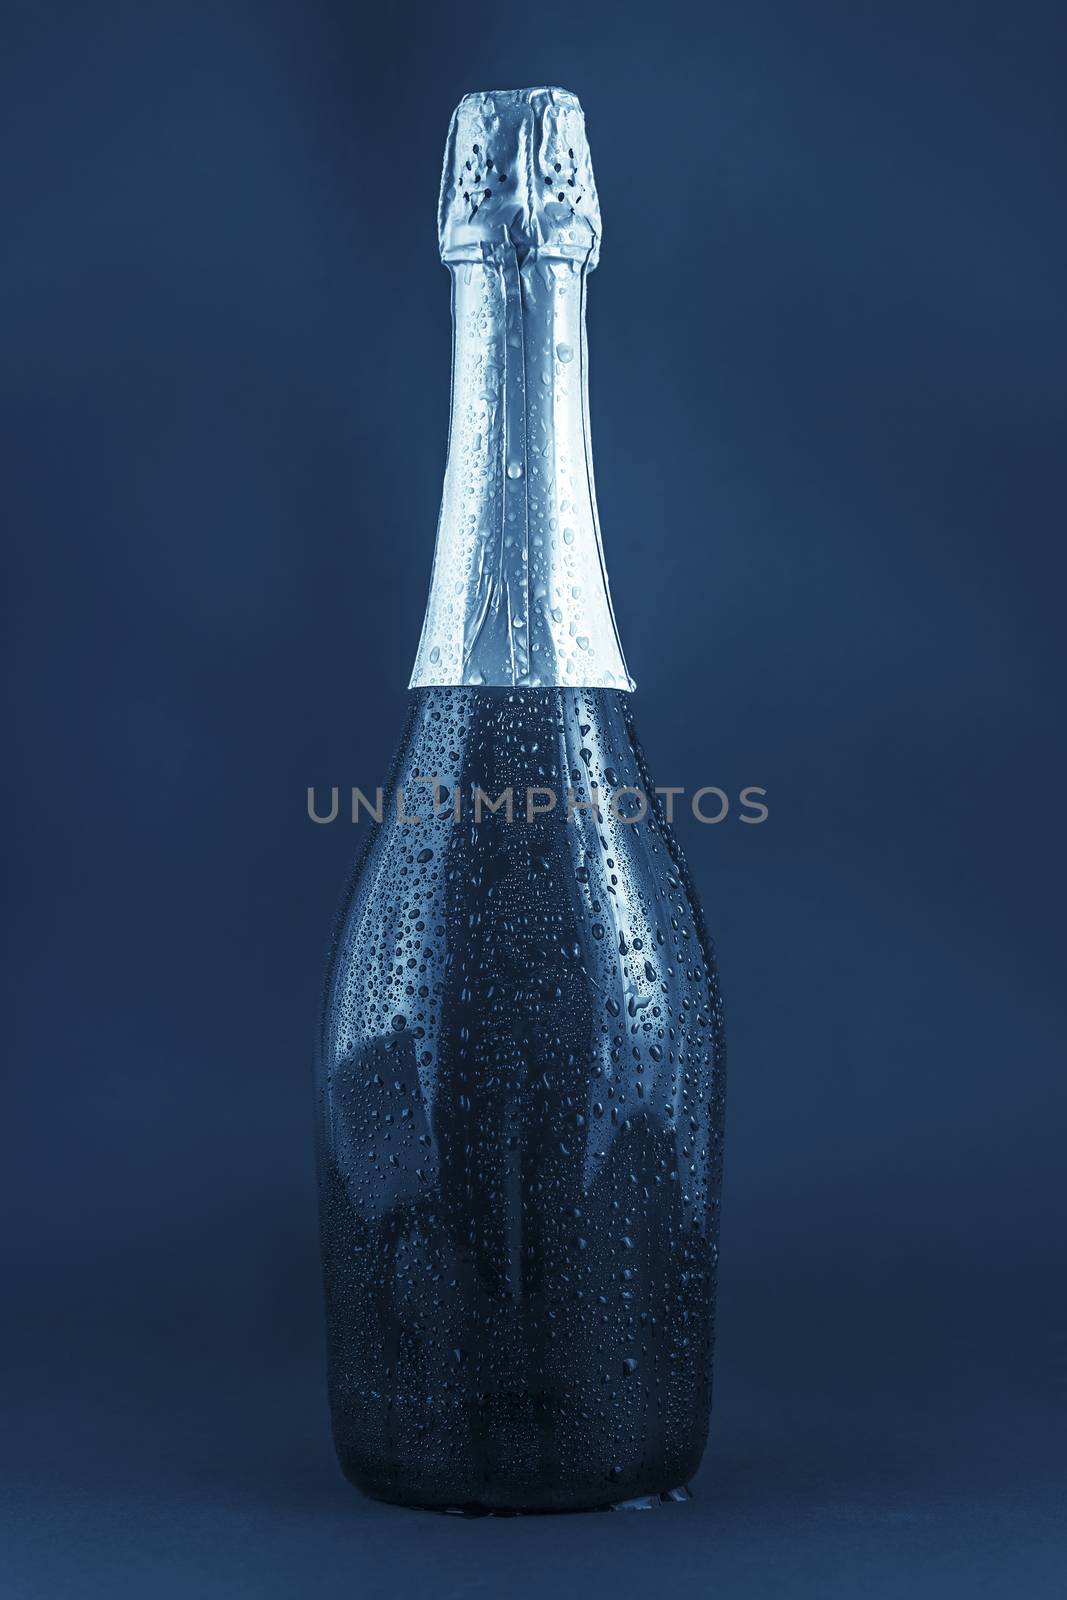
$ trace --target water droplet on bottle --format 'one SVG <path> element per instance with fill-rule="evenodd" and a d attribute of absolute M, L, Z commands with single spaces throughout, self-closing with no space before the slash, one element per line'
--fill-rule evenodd
<path fill-rule="evenodd" d="M 521 465 L 513 462 L 508 465 L 507 470 L 507 475 L 509 479 L 516 480 L 521 478 L 523 474 L 523 469 Z"/>
<path fill-rule="evenodd" d="M 556 345 L 556 354 L 559 361 L 564 364 L 571 362 L 574 353 L 572 347 L 564 341 Z"/>

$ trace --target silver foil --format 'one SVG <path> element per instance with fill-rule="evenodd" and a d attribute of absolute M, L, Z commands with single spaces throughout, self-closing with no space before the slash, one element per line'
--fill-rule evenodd
<path fill-rule="evenodd" d="M 597 265 L 601 227 L 599 207 L 586 135 L 583 110 L 576 96 L 558 87 L 474 93 L 463 98 L 452 117 L 445 153 L 439 209 L 439 238 L 442 261 L 479 260 L 482 246 L 510 239 L 521 250 L 533 248 L 583 262 L 589 270 Z"/>
<path fill-rule="evenodd" d="M 633 687 L 622 654 L 608 590 L 594 490 L 588 420 L 585 285 L 599 254 L 600 218 L 581 106 L 567 90 L 541 88 L 467 95 L 453 115 L 446 151 L 439 214 L 440 251 L 453 276 L 453 383 L 448 456 L 430 594 L 411 687 L 438 685 Z"/>

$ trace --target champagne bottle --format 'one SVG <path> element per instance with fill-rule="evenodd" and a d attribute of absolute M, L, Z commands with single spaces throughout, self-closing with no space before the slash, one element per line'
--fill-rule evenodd
<path fill-rule="evenodd" d="M 610 600 L 594 493 L 588 421 L 585 298 L 602 231 L 581 106 L 566 90 L 540 88 L 468 95 L 454 113 L 446 149 L 439 216 L 441 255 L 452 276 L 454 343 L 449 448 L 429 601 L 410 688 L 408 718 L 379 824 L 372 821 L 336 928 L 327 984 L 319 1067 L 319 1161 L 330 1397 L 336 1448 L 345 1474 L 368 1494 L 391 1501 L 472 1512 L 576 1509 L 679 1496 L 704 1452 L 710 1405 L 724 1079 L 721 1009 L 713 955 L 684 861 L 648 774 L 631 715 L 631 690 Z"/>

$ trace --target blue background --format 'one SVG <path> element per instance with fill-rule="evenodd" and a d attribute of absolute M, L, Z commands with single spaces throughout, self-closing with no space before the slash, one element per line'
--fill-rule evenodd
<path fill-rule="evenodd" d="M 22 1597 L 596 1594 L 1018 1595 L 1062 1593 L 1064 1468 L 1063 652 L 1064 22 L 1058 5 L 750 3 L 369 7 L 323 1 L 62 5 L 10 0 L 3 12 L 3 425 L 11 606 L 7 750 L 11 783 L 6 1316 L 7 1590 Z M 433 231 L 440 157 L 451 107 L 466 90 L 544 82 L 572 87 L 585 102 L 606 227 L 590 301 L 593 424 L 605 543 L 648 756 L 660 782 L 768 787 L 769 823 L 680 828 L 722 957 L 732 1065 L 716 1419 L 693 1504 L 648 1515 L 470 1523 L 369 1505 L 345 1486 L 332 1463 L 324 1395 L 312 1163 L 310 1071 L 325 942 L 357 834 L 307 822 L 306 786 L 382 782 L 398 734 L 429 571 L 448 417 L 449 297 Z"/>

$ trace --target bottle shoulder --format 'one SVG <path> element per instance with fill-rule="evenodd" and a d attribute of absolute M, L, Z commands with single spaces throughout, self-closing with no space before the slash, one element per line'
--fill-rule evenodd
<path fill-rule="evenodd" d="M 452 1005 L 466 992 L 473 1006 L 533 1019 L 557 1005 L 585 1014 L 584 1032 L 634 1033 L 667 1047 L 671 1026 L 718 1028 L 718 992 L 712 953 L 681 853 L 656 799 L 633 726 L 628 697 L 612 690 L 417 690 L 380 822 L 374 821 L 338 930 L 327 1000 L 325 1050 L 337 1060 L 355 1045 L 355 1035 L 426 1026 L 436 1003 Z"/>

